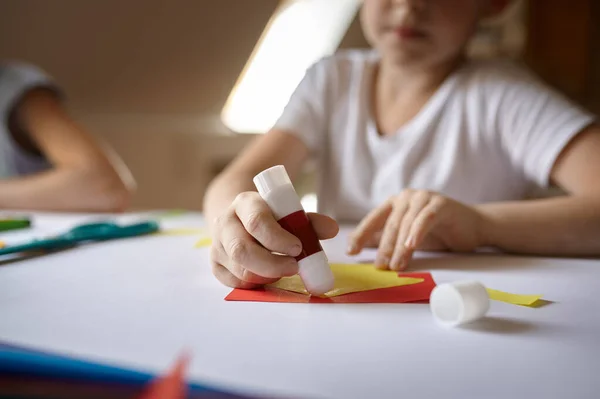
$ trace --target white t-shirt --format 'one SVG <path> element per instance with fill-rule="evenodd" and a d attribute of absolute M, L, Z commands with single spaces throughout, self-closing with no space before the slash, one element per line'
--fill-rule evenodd
<path fill-rule="evenodd" d="M 468 204 L 522 199 L 530 192 L 549 186 L 549 175 L 559 153 L 576 134 L 594 121 L 594 117 L 516 66 L 504 61 L 469 62 L 451 75 L 416 116 L 391 136 L 380 136 L 370 110 L 369 102 L 378 55 L 373 50 L 351 50 L 322 59 L 310 68 L 292 96 L 275 127 L 296 135 L 308 146 L 318 165 L 318 210 L 342 221 L 357 221 L 390 197 L 408 188 L 434 191 Z"/>
<path fill-rule="evenodd" d="M 8 120 L 10 114 L 18 103 L 29 90 L 40 87 L 46 87 L 55 90 L 54 82 L 42 71 L 32 65 L 11 62 L 0 66 L 0 179 L 25 175 L 42 171 L 49 168 L 49 164 L 43 157 L 28 153 L 13 140 L 8 128 Z"/>

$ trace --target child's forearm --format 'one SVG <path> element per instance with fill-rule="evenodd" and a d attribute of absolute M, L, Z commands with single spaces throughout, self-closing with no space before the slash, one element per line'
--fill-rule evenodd
<path fill-rule="evenodd" d="M 115 174 L 103 173 L 96 169 L 79 169 L 57 168 L 56 169 L 26 177 L 0 181 L 0 209 L 40 210 L 45 211 L 80 211 L 103 212 L 120 212 L 128 205 L 130 198 L 130 193 L 124 182 Z"/>
<path fill-rule="evenodd" d="M 211 183 L 204 197 L 203 211 L 210 229 L 216 218 L 222 214 L 232 203 L 239 193 L 251 191 L 257 191 L 252 181 L 256 175 L 262 171 L 275 165 L 284 165 L 292 179 L 299 173 L 304 162 L 308 158 L 309 150 L 301 140 L 292 134 L 278 130 L 273 130 L 265 135 L 259 137 L 250 145 L 245 150 L 234 162 Z"/>
<path fill-rule="evenodd" d="M 508 252 L 544 255 L 560 255 L 587 256 L 600 255 L 600 196 L 579 197 L 572 196 L 547 199 L 505 203 L 485 204 L 477 207 L 484 217 L 482 233 L 483 242 L 484 246 L 492 246 Z"/>

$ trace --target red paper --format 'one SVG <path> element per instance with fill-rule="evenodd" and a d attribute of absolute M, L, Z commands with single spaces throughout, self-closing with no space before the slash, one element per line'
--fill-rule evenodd
<path fill-rule="evenodd" d="M 187 386 L 184 379 L 185 370 L 189 361 L 188 356 L 184 354 L 177 362 L 171 371 L 165 376 L 158 379 L 152 383 L 144 394 L 138 399 L 184 399 L 187 394 Z"/>
<path fill-rule="evenodd" d="M 397 303 L 420 302 L 428 303 L 431 292 L 436 285 L 430 273 L 399 273 L 399 277 L 404 277 L 423 278 L 424 282 L 403 286 L 377 289 L 373 290 L 351 293 L 330 298 L 326 298 L 314 297 L 302 294 L 269 287 L 255 290 L 249 290 L 235 289 L 224 299 L 228 301 L 272 302 L 303 303 Z"/>

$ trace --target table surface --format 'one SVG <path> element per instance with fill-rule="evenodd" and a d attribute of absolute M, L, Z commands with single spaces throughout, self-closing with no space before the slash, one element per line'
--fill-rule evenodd
<path fill-rule="evenodd" d="M 430 271 L 437 283 L 476 278 L 491 288 L 522 294 L 542 294 L 552 304 L 536 309 L 493 302 L 487 318 L 468 327 L 449 329 L 436 324 L 426 304 L 299 304 L 226 302 L 224 298 L 230 290 L 220 285 L 211 275 L 207 248 L 193 248 L 198 235 L 157 235 L 88 245 L 24 260 L 0 259 L 0 341 L 152 372 L 164 372 L 184 350 L 192 354 L 189 376 L 193 380 L 210 383 L 252 394 L 323 398 L 398 398 L 404 392 L 409 398 L 591 398 L 600 396 L 600 293 L 600 260 L 556 259 L 489 254 L 459 255 L 419 254 L 412 270 Z M 36 214 L 34 229 L 0 236 L 8 241 L 55 233 L 81 222 L 97 220 L 99 216 Z M 372 250 L 352 259 L 344 255 L 346 228 L 336 239 L 323 243 L 331 262 L 351 262 L 373 260 Z M 203 227 L 202 215 L 189 213 L 161 220 L 164 229 Z M 119 216 L 122 221 L 139 219 L 140 215 Z"/>

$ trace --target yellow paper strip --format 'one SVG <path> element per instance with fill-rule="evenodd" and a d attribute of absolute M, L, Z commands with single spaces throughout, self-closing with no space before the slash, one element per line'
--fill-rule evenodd
<path fill-rule="evenodd" d="M 157 215 L 156 216 L 157 219 L 163 219 L 177 217 L 185 215 L 188 211 L 184 209 L 171 209 L 173 210 L 168 210 Z"/>
<path fill-rule="evenodd" d="M 375 269 L 373 265 L 357 264 L 330 264 L 331 268 L 334 275 L 335 281 L 334 289 L 323 295 L 325 297 L 332 297 L 350 293 L 370 290 L 415 284 L 425 281 L 421 278 L 398 277 L 397 272 L 391 271 L 384 271 Z M 269 286 L 285 290 L 308 295 L 308 294 L 298 274 L 291 277 L 285 277 Z"/>
<path fill-rule="evenodd" d="M 532 307 L 536 302 L 542 298 L 542 295 L 526 295 L 512 294 L 488 288 L 487 289 L 488 294 L 490 299 L 516 305 L 523 306 Z"/>
<path fill-rule="evenodd" d="M 160 235 L 181 236 L 204 235 L 207 233 L 206 229 L 200 228 L 174 228 L 172 229 L 168 229 L 162 230 L 156 233 L 156 234 Z"/>
<path fill-rule="evenodd" d="M 209 237 L 205 237 L 196 242 L 196 243 L 194 246 L 194 248 L 201 248 L 210 247 L 212 244 L 212 239 Z"/>

